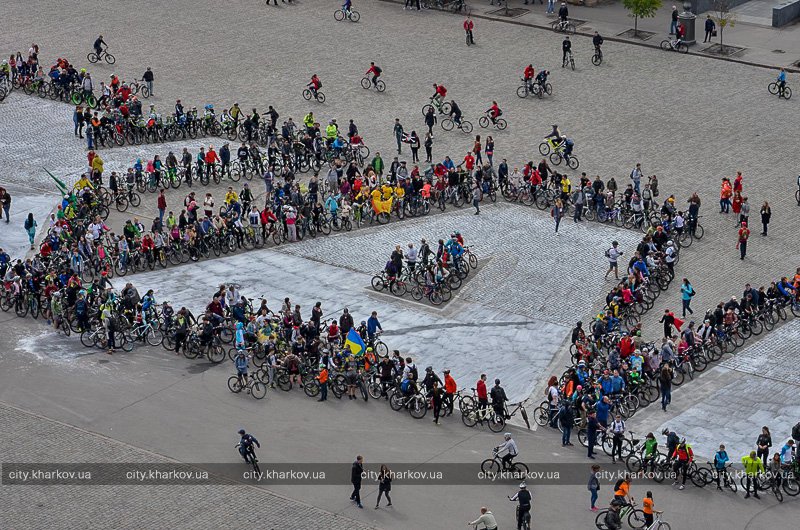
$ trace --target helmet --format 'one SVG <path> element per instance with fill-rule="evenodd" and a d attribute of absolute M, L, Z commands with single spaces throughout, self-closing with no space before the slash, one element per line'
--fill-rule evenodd
<path fill-rule="evenodd" d="M 430 366 L 429 366 L 427 367 L 426 368 L 426 372 L 432 372 L 433 370 L 434 369 Z"/>
<path fill-rule="evenodd" d="M 511 438 L 511 436 L 512 436 L 510 432 L 507 432 L 503 434 L 504 438 Z"/>
<path fill-rule="evenodd" d="M 364 326 L 366 325 L 366 321 L 361 321 L 361 325 Z"/>
<path fill-rule="evenodd" d="M 243 429 L 239 429 L 238 434 L 243 435 L 247 432 Z"/>
<path fill-rule="evenodd" d="M 667 242 L 667 246 L 673 246 L 673 244 L 674 244 L 672 240 L 668 240 Z"/>
<path fill-rule="evenodd" d="M 669 430 L 668 428 L 664 428 L 662 432 L 663 435 L 665 435 L 669 434 Z"/>
<path fill-rule="evenodd" d="M 365 350 L 368 352 L 374 351 L 373 350 L 373 348 L 371 347 L 369 347 Z"/>
<path fill-rule="evenodd" d="M 522 489 L 526 489 L 527 487 L 526 483 L 525 482 L 521 482 L 523 483 L 520 483 L 519 488 Z"/>
<path fill-rule="evenodd" d="M 207 104 L 204 108 L 206 109 L 204 110 L 209 110 L 213 109 L 213 105 L 211 104 Z"/>

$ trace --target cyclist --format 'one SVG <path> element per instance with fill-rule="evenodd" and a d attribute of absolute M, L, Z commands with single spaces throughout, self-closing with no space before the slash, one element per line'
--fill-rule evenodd
<path fill-rule="evenodd" d="M 532 497 L 531 493 L 527 490 L 527 486 L 525 482 L 522 482 L 519 486 L 519 491 L 513 496 L 508 498 L 511 501 L 518 501 L 519 503 L 517 514 L 517 530 L 521 530 L 525 520 L 530 520 L 530 515 Z"/>
<path fill-rule="evenodd" d="M 523 76 L 525 84 L 529 91 L 532 91 L 532 84 L 534 80 L 535 76 L 535 71 L 533 66 L 530 63 L 524 70 Z"/>
<path fill-rule="evenodd" d="M 244 460 L 248 463 L 247 456 L 248 453 L 252 455 L 254 462 L 258 462 L 253 446 L 254 443 L 260 450 L 260 444 L 254 436 L 246 433 L 245 429 L 241 429 L 237 432 L 240 436 L 239 451 Z"/>
<path fill-rule="evenodd" d="M 558 12 L 558 16 L 563 26 L 563 24 L 565 24 L 568 19 L 569 11 L 568 13 L 568 8 L 565 2 L 562 1 Z"/>
<path fill-rule="evenodd" d="M 483 524 L 484 526 L 482 530 L 497 530 L 497 525 L 496 520 L 492 512 L 485 507 L 481 507 L 480 511 L 481 515 L 474 521 L 467 523 L 467 526 L 473 526 L 477 527 L 478 524 Z"/>
<path fill-rule="evenodd" d="M 312 75 L 310 82 L 307 86 L 316 99 L 318 90 L 321 88 L 322 84 L 319 78 L 316 73 Z"/>
<path fill-rule="evenodd" d="M 778 86 L 778 95 L 783 96 L 786 83 L 786 73 L 784 68 L 781 68 L 778 76 L 776 81 Z"/>
<path fill-rule="evenodd" d="M 730 459 L 725 449 L 725 445 L 720 443 L 719 450 L 715 454 L 713 463 L 716 474 L 716 481 L 718 490 L 722 490 L 720 479 L 723 474 L 727 474 L 726 467 Z"/>
<path fill-rule="evenodd" d="M 571 42 L 569 36 L 565 36 L 564 40 L 562 42 L 562 68 L 566 66 L 567 60 L 568 55 L 571 55 Z"/>
<path fill-rule="evenodd" d="M 673 468 L 675 475 L 673 486 L 678 485 L 677 478 L 679 470 L 681 472 L 682 482 L 679 486 L 680 490 L 684 490 L 687 473 L 693 459 L 693 452 L 690 446 L 686 442 L 683 438 L 671 456 L 675 459 L 675 462 Z"/>
<path fill-rule="evenodd" d="M 453 99 L 450 103 L 451 105 L 450 116 L 452 117 L 453 121 L 457 124 L 460 129 L 461 127 L 461 122 L 462 112 L 460 108 Z"/>
<path fill-rule="evenodd" d="M 370 67 L 365 75 L 373 74 L 372 82 L 373 86 L 377 86 L 377 81 L 382 73 L 382 69 L 373 63 L 375 62 L 370 62 Z"/>
<path fill-rule="evenodd" d="M 239 350 L 234 360 L 237 371 L 237 378 L 240 386 L 247 386 L 248 382 L 248 358 L 243 350 Z"/>
<path fill-rule="evenodd" d="M 658 455 L 658 443 L 653 433 L 652 432 L 647 435 L 645 439 L 643 461 L 642 468 L 646 470 L 648 466 L 652 466 L 654 465 Z"/>
<path fill-rule="evenodd" d="M 518 449 L 516 443 L 513 439 L 511 433 L 504 433 L 504 442 L 499 446 L 495 448 L 495 450 L 499 456 L 502 452 L 507 452 L 502 458 L 503 469 L 505 470 L 509 469 L 513 459 L 518 455 Z"/>
<path fill-rule="evenodd" d="M 549 75 L 549 71 L 543 69 L 537 74 L 535 79 L 535 83 L 538 84 L 543 92 L 545 91 L 545 86 Z"/>
<path fill-rule="evenodd" d="M 564 143 L 564 150 L 562 154 L 563 157 L 566 162 L 569 163 L 569 158 L 574 148 L 574 140 L 570 138 L 565 138 Z"/>
<path fill-rule="evenodd" d="M 433 85 L 434 90 L 434 94 L 431 96 L 431 100 L 435 101 L 439 108 L 443 102 L 445 97 L 447 93 L 447 89 L 442 85 L 437 85 L 435 82 Z"/>
<path fill-rule="evenodd" d="M 592 40 L 595 50 L 598 55 L 602 56 L 602 54 L 601 47 L 604 41 L 604 40 L 597 30 L 596 32 L 595 30 Z"/>
<path fill-rule="evenodd" d="M 493 124 L 496 124 L 496 119 L 502 115 L 502 112 L 498 105 L 496 101 L 492 101 L 492 105 L 486 112 L 489 116 Z"/>
<path fill-rule="evenodd" d="M 673 49 L 674 48 L 676 48 L 679 43 L 681 43 L 683 38 L 685 34 L 685 29 L 683 25 L 684 24 L 678 24 L 677 28 L 676 29 L 676 37 L 672 42 Z"/>
<path fill-rule="evenodd" d="M 632 505 L 633 499 L 630 494 L 631 476 L 626 474 L 624 478 L 619 480 L 615 485 L 614 492 L 614 500 L 623 505 Z"/>
<path fill-rule="evenodd" d="M 555 149 L 558 149 L 565 142 L 566 138 L 560 131 L 557 124 L 553 124 L 551 133 L 545 136 L 544 139 L 547 140 L 551 138 L 554 140 L 551 142 Z M 541 71 L 539 75 L 543 74 Z"/>
<path fill-rule="evenodd" d="M 102 53 L 102 46 L 106 46 L 107 48 L 107 43 L 104 42 L 103 37 L 102 35 L 99 35 L 97 39 L 94 42 L 93 46 L 96 54 L 99 60 Z"/>
<path fill-rule="evenodd" d="M 342 5 L 342 9 L 343 13 L 349 17 L 352 11 L 352 1 L 350 0 L 345 0 L 344 4 Z"/>

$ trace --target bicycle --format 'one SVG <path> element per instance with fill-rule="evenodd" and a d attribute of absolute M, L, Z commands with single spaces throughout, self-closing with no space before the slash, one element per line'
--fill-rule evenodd
<path fill-rule="evenodd" d="M 239 376 L 231 376 L 228 380 L 228 387 L 231 392 L 235 393 L 239 393 L 244 390 L 256 399 L 261 399 L 265 397 L 267 392 L 267 388 L 266 385 L 255 377 L 251 376 L 247 376 L 247 383 L 244 384 Z"/>
<path fill-rule="evenodd" d="M 661 49 L 668 51 L 674 51 L 685 54 L 688 53 L 688 45 L 681 40 L 680 39 L 676 40 L 664 39 L 660 44 Z"/>
<path fill-rule="evenodd" d="M 527 80 L 521 76 L 522 85 L 518 87 L 516 92 L 517 96 L 524 99 L 530 94 L 535 95 L 541 99 L 543 95 L 543 91 L 541 85 L 531 80 Z"/>
<path fill-rule="evenodd" d="M 632 502 L 622 507 L 619 514 L 620 520 L 624 520 L 627 516 L 627 522 L 629 527 L 636 530 L 643 530 L 646 524 L 645 520 L 644 513 L 641 509 L 636 508 L 635 502 Z M 606 530 L 605 518 L 608 511 L 608 509 L 599 511 L 595 519 L 595 526 L 601 530 Z"/>
<path fill-rule="evenodd" d="M 448 131 L 453 130 L 456 126 L 455 122 L 452 118 L 448 117 L 441 120 L 440 123 L 443 130 Z M 466 133 L 470 133 L 473 131 L 473 127 L 472 123 L 467 120 L 462 119 L 460 124 L 456 127 Z"/>
<path fill-rule="evenodd" d="M 346 18 L 353 22 L 358 22 L 360 18 L 360 14 L 356 11 L 352 9 L 347 10 L 346 13 L 343 9 L 339 9 L 334 12 L 334 18 L 338 21 L 342 21 Z"/>
<path fill-rule="evenodd" d="M 563 32 L 569 34 L 575 34 L 576 30 L 576 26 L 569 20 L 564 20 L 558 19 L 551 22 L 551 28 L 556 32 Z"/>
<path fill-rule="evenodd" d="M 312 92 L 310 88 L 303 89 L 302 95 L 304 99 L 309 100 L 313 98 L 320 103 L 325 103 L 325 95 L 319 90 Z"/>
<path fill-rule="evenodd" d="M 94 52 L 90 52 L 87 56 L 87 60 L 91 63 L 96 63 L 104 59 L 109 65 L 113 65 L 116 60 L 114 56 L 108 52 L 107 47 L 100 50 L 99 55 L 96 51 Z"/>
<path fill-rule="evenodd" d="M 530 508 L 522 518 L 521 525 L 522 530 L 530 530 L 530 523 L 531 519 Z M 515 513 L 515 520 L 519 521 L 519 514 L 520 506 L 517 502 Z M 512 501 L 511 497 L 507 496 L 509 501 L 515 502 L 517 501 Z"/>
<path fill-rule="evenodd" d="M 408 410 L 411 416 L 416 419 L 422 419 L 427 413 L 428 407 L 426 398 L 421 392 L 417 391 L 405 396 L 402 391 L 397 390 L 390 395 L 389 402 L 390 407 L 395 411 L 399 411 L 404 408 Z"/>
<path fill-rule="evenodd" d="M 245 453 L 243 456 L 246 462 L 251 465 L 254 471 L 260 476 L 260 469 L 258 465 L 258 460 L 255 454 L 254 450 L 251 445 L 247 448 Z M 240 452 L 241 456 L 241 443 L 237 443 L 235 446 Z"/>
<path fill-rule="evenodd" d="M 644 530 L 671 530 L 671 526 L 666 522 L 661 519 L 661 516 L 663 512 L 659 511 L 654 511 L 654 522 Z"/>
<path fill-rule="evenodd" d="M 451 104 L 445 100 L 441 102 L 435 98 L 431 98 L 429 104 L 425 104 L 422 108 L 422 113 L 424 117 L 428 112 L 431 108 L 437 111 L 441 114 L 445 114 L 449 115 L 451 111 Z"/>
<path fill-rule="evenodd" d="M 560 149 L 551 153 L 549 157 L 550 162 L 556 165 L 560 165 L 562 160 L 566 161 L 566 165 L 571 169 L 576 170 L 579 165 L 579 161 L 576 156 L 571 154 L 567 155 L 563 154 L 564 149 L 560 147 Z"/>
<path fill-rule="evenodd" d="M 785 84 L 784 85 L 782 92 L 779 85 L 777 82 L 773 82 L 768 85 L 768 90 L 770 94 L 778 95 L 780 99 L 781 97 L 787 100 L 791 99 L 792 92 L 789 86 Z"/>
<path fill-rule="evenodd" d="M 597 46 L 593 55 L 591 59 L 592 64 L 596 66 L 598 66 L 602 63 L 603 59 L 603 55 L 601 49 Z"/>
<path fill-rule="evenodd" d="M 566 58 L 562 61 L 562 68 L 567 66 L 568 64 L 570 65 L 572 70 L 574 71 L 575 69 L 575 64 L 574 57 L 572 51 L 569 51 Z"/>
<path fill-rule="evenodd" d="M 525 479 L 529 472 L 528 466 L 524 463 L 512 461 L 507 468 L 499 455 L 497 448 L 494 448 L 492 452 L 492 458 L 485 459 L 481 464 L 481 471 L 487 474 L 498 474 L 502 471 L 511 472 L 513 476 L 508 478 L 521 479 Z"/>
<path fill-rule="evenodd" d="M 498 117 L 493 120 L 487 112 L 484 116 L 480 117 L 479 121 L 479 125 L 483 128 L 487 128 L 491 125 L 493 125 L 499 130 L 504 130 L 507 126 L 507 122 L 502 117 Z"/>
<path fill-rule="evenodd" d="M 374 86 L 378 92 L 384 92 L 386 87 L 385 84 L 382 80 L 378 79 L 373 82 L 369 77 L 366 76 L 361 79 L 361 85 L 363 89 L 368 89 L 372 86 Z"/>

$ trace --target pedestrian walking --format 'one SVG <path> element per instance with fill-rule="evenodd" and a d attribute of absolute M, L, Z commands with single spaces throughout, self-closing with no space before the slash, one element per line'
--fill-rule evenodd
<path fill-rule="evenodd" d="M 600 486 L 598 475 L 600 470 L 600 466 L 594 463 L 591 467 L 587 488 L 590 493 L 590 511 L 598 511 L 598 508 L 596 506 L 596 502 L 598 498 L 598 493 Z"/>
<path fill-rule="evenodd" d="M 416 132 L 412 130 L 409 140 L 409 144 L 412 152 L 412 163 L 419 163 L 419 157 L 418 153 L 420 146 L 420 140 Z"/>
<path fill-rule="evenodd" d="M 385 496 L 387 501 L 388 501 L 386 506 L 392 506 L 392 502 L 389 494 L 391 490 L 392 473 L 386 464 L 381 465 L 379 474 L 377 479 L 379 483 L 379 493 L 376 502 L 375 510 L 379 508 L 380 501 L 382 496 Z"/>
<path fill-rule="evenodd" d="M 615 279 L 619 280 L 618 269 L 618 258 L 622 256 L 625 253 L 619 248 L 619 244 L 617 241 L 613 241 L 611 247 L 604 253 L 609 262 L 609 266 L 608 270 L 605 275 L 604 279 L 607 279 L 609 274 L 613 271 L 615 275 Z"/>
<path fill-rule="evenodd" d="M 633 182 L 634 187 L 634 191 L 635 191 L 637 195 L 641 195 L 640 187 L 641 185 L 641 180 L 643 176 L 640 162 L 639 164 L 638 162 L 635 167 L 632 171 L 630 177 Z"/>
<path fill-rule="evenodd" d="M 761 235 L 763 236 L 767 236 L 768 229 L 768 225 L 770 221 L 771 217 L 771 209 L 767 201 L 765 201 L 762 206 L 760 211 L 762 227 L 763 229 Z"/>
<path fill-rule="evenodd" d="M 741 203 L 739 211 L 739 223 L 748 223 L 749 219 L 750 205 L 749 205 L 747 196 L 741 196 Z"/>
<path fill-rule="evenodd" d="M 167 205 L 164 189 L 162 189 L 159 193 L 157 200 L 157 206 L 159 214 L 159 218 L 163 223 L 163 218 L 166 211 Z M 211 217 L 211 212 L 207 209 L 205 212 L 206 216 Z M 211 194 L 207 194 L 207 197 Z M 212 200 L 212 206 L 213 204 L 213 198 Z"/>
<path fill-rule="evenodd" d="M 151 69 L 151 67 L 147 67 L 142 79 L 146 84 L 149 93 L 152 97 L 154 94 L 153 89 L 154 75 Z"/>
<path fill-rule="evenodd" d="M 466 42 L 467 46 L 475 44 L 474 39 L 473 32 L 474 24 L 469 14 L 463 23 L 463 27 L 465 31 L 466 37 Z"/>
<path fill-rule="evenodd" d="M 2 214 L 0 214 L 0 219 L 2 219 L 2 215 L 4 214 L 6 218 L 6 223 L 10 223 L 10 211 L 11 203 L 12 199 L 10 193 L 4 188 L 0 188 L 0 205 L 2 208 Z"/>
<path fill-rule="evenodd" d="M 557 235 L 559 226 L 563 213 L 563 203 L 559 197 L 555 202 L 554 206 L 552 207 L 550 212 L 555 224 L 555 232 Z"/>
<path fill-rule="evenodd" d="M 479 205 L 481 198 L 481 189 L 479 184 L 476 179 L 472 191 L 473 199 L 472 203 L 476 210 L 475 215 L 480 215 Z"/>
<path fill-rule="evenodd" d="M 720 190 L 720 213 L 729 213 L 731 208 L 731 198 L 733 195 L 733 191 L 731 183 L 729 178 L 723 177 Z"/>
<path fill-rule="evenodd" d="M 402 125 L 398 117 L 397 119 L 396 117 L 393 131 L 396 139 L 397 147 L 397 151 L 398 155 L 401 154 L 401 148 L 404 130 Z"/>
<path fill-rule="evenodd" d="M 494 145 L 494 141 L 492 136 L 487 136 L 485 146 L 485 152 L 489 165 L 491 166 L 493 165 Z"/>
<path fill-rule="evenodd" d="M 741 227 L 738 232 L 738 238 L 737 247 L 740 252 L 740 259 L 743 261 L 746 255 L 747 243 L 750 235 L 750 231 L 748 227 L 746 222 L 742 222 Z"/>
<path fill-rule="evenodd" d="M 677 7 L 673 5 L 671 15 L 671 20 L 669 34 L 674 36 L 677 32 L 678 20 L 678 14 Z"/>
<path fill-rule="evenodd" d="M 711 42 L 711 38 L 716 35 L 716 25 L 714 21 L 709 13 L 705 22 L 705 37 L 703 42 Z"/>
<path fill-rule="evenodd" d="M 671 403 L 672 372 L 672 370 L 669 364 L 665 363 L 661 368 L 659 375 L 658 380 L 662 401 L 662 411 L 666 412 L 667 409 L 667 405 Z"/>
<path fill-rule="evenodd" d="M 694 297 L 696 293 L 691 284 L 687 278 L 683 278 L 683 281 L 681 286 L 682 304 L 682 316 L 686 317 L 687 310 L 691 314 L 693 314 L 693 311 L 690 306 L 692 298 Z"/>
<path fill-rule="evenodd" d="M 29 213 L 24 223 L 24 227 L 28 234 L 29 239 L 30 243 L 30 249 L 33 250 L 34 248 L 34 242 L 37 225 L 37 223 L 34 218 L 33 213 Z"/>
<path fill-rule="evenodd" d="M 353 486 L 353 492 L 351 493 L 350 500 L 355 502 L 358 508 L 363 508 L 360 497 L 360 493 L 363 470 L 363 456 L 358 455 L 352 465 L 351 470 L 351 482 Z"/>
<path fill-rule="evenodd" d="M 426 133 L 426 137 L 424 142 L 424 146 L 426 151 L 426 163 L 432 163 L 432 153 L 433 137 L 431 132 Z"/>

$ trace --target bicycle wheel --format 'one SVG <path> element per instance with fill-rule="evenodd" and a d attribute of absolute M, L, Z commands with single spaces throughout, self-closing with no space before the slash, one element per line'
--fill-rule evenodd
<path fill-rule="evenodd" d="M 334 16 L 335 20 L 340 21 L 341 21 L 343 20 L 345 16 L 344 12 L 341 9 L 334 12 Z"/>
<path fill-rule="evenodd" d="M 665 522 L 661 521 L 659 521 L 656 530 L 671 530 L 671 528 L 669 524 Z"/>
<path fill-rule="evenodd" d="M 266 396 L 267 390 L 266 385 L 262 382 L 257 380 L 252 383 L 251 394 L 254 398 L 258 399 L 262 399 Z"/>
<path fill-rule="evenodd" d="M 228 380 L 227 384 L 230 391 L 234 393 L 238 393 L 242 391 L 242 387 L 237 376 L 231 376 Z"/>
<path fill-rule="evenodd" d="M 788 100 L 791 98 L 792 93 L 791 89 L 787 86 L 788 87 L 784 87 L 784 90 L 783 97 Z"/>
<path fill-rule="evenodd" d="M 502 431 L 506 425 L 505 417 L 501 415 L 492 414 L 488 421 L 489 429 L 493 432 L 497 433 Z"/>
<path fill-rule="evenodd" d="M 598 66 L 602 63 L 602 56 L 598 54 L 594 54 L 592 57 L 592 61 L 591 59 L 593 65 Z"/>
<path fill-rule="evenodd" d="M 605 519 L 607 512 L 608 514 L 608 509 L 604 509 L 598 513 L 595 519 L 595 525 L 598 529 L 603 530 L 607 530 L 607 527 L 605 523 Z"/>
<path fill-rule="evenodd" d="M 495 124 L 499 131 L 500 130 L 505 130 L 507 126 L 507 121 L 501 118 L 497 118 Z"/>
<path fill-rule="evenodd" d="M 322 91 L 317 91 L 316 100 L 320 103 L 324 103 L 326 98 L 325 97 L 324 93 L 320 92 Z"/>
<path fill-rule="evenodd" d="M 116 59 L 115 58 L 112 54 L 108 53 L 106 53 L 104 57 L 106 62 L 110 65 L 116 64 L 115 63 Z"/>
<path fill-rule="evenodd" d="M 501 468 L 500 462 L 496 459 L 485 459 L 481 464 L 481 470 L 485 473 L 499 473 Z"/>
<path fill-rule="evenodd" d="M 489 119 L 485 116 L 483 116 L 479 118 L 479 125 L 483 128 L 484 128 L 488 127 L 489 123 Z"/>
<path fill-rule="evenodd" d="M 541 155 L 546 156 L 551 153 L 550 152 L 551 148 L 548 142 L 543 142 L 539 144 L 539 151 Z"/>
<path fill-rule="evenodd" d="M 207 354 L 209 361 L 215 364 L 218 364 L 225 360 L 225 356 L 226 357 L 224 348 L 220 345 L 215 345 L 210 348 Z"/>
<path fill-rule="evenodd" d="M 363 89 L 369 89 L 371 84 L 371 82 L 369 78 L 367 77 L 363 77 L 361 80 L 361 85 Z"/>
<path fill-rule="evenodd" d="M 527 87 L 523 85 L 523 86 L 518 87 L 516 93 L 518 97 L 522 98 L 526 98 L 529 92 L 528 93 Z"/>
<path fill-rule="evenodd" d="M 358 22 L 360 19 L 360 15 L 357 11 L 351 10 L 349 18 L 352 22 Z"/>
<path fill-rule="evenodd" d="M 454 127 L 455 125 L 452 119 L 447 118 L 442 120 L 441 120 L 440 124 L 441 124 L 442 129 L 446 131 L 451 131 Z"/>
<path fill-rule="evenodd" d="M 791 477 L 784 477 L 782 483 L 783 491 L 788 495 L 793 497 L 798 495 L 800 492 L 800 484 L 797 478 Z"/>
<path fill-rule="evenodd" d="M 627 520 L 628 524 L 631 528 L 635 530 L 644 529 L 646 524 L 646 520 L 643 511 L 639 509 L 633 509 L 629 514 Z"/>
<path fill-rule="evenodd" d="M 98 57 L 96 53 L 92 52 L 88 54 L 87 55 L 87 60 L 91 63 L 95 63 L 98 61 Z"/>
<path fill-rule="evenodd" d="M 417 395 L 412 401 L 409 406 L 409 411 L 411 416 L 416 419 L 422 419 L 427 413 L 428 408 L 427 405 L 427 401 L 423 395 Z"/>
<path fill-rule="evenodd" d="M 156 346 L 160 345 L 163 341 L 163 334 L 160 329 L 156 328 L 150 328 L 146 334 L 145 339 L 148 344 L 152 346 Z"/>
<path fill-rule="evenodd" d="M 467 133 L 471 133 L 473 131 L 473 127 L 472 123 L 466 120 L 462 120 L 461 128 L 463 132 Z"/>
<path fill-rule="evenodd" d="M 367 385 L 367 389 L 369 396 L 376 400 L 382 396 L 382 388 L 380 383 L 372 381 Z"/>
<path fill-rule="evenodd" d="M 676 51 L 684 54 L 688 53 L 688 45 L 684 43 L 681 42 L 676 45 Z"/>
<path fill-rule="evenodd" d="M 773 82 L 768 85 L 768 89 L 769 93 L 774 95 L 778 93 L 778 86 L 776 82 Z"/>
<path fill-rule="evenodd" d="M 571 169 L 576 170 L 579 166 L 579 160 L 574 155 L 570 157 L 567 163 L 567 164 Z"/>
<path fill-rule="evenodd" d="M 309 100 L 312 98 L 312 94 L 310 90 L 308 89 L 304 89 L 302 93 L 303 98 L 307 100 Z"/>
<path fill-rule="evenodd" d="M 378 92 L 384 92 L 386 88 L 386 86 L 384 82 L 380 80 L 378 80 L 377 82 L 376 80 L 375 86 Z"/>
<path fill-rule="evenodd" d="M 542 427 L 546 426 L 549 421 L 549 412 L 546 406 L 538 406 L 534 411 L 534 420 L 536 424 Z"/>

